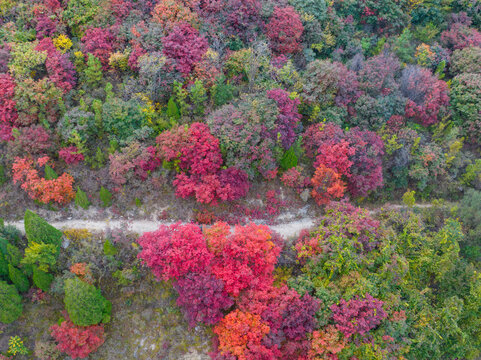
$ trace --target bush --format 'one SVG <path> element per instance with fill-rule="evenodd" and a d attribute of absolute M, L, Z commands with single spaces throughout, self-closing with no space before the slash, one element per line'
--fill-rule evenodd
<path fill-rule="evenodd" d="M 66 319 L 62 321 L 60 325 L 53 325 L 50 330 L 52 336 L 58 344 L 57 347 L 60 351 L 65 353 L 73 359 L 80 358 L 86 358 L 91 353 L 97 350 L 105 341 L 104 330 L 103 325 L 93 325 L 86 327 L 82 327 L 76 326 L 66 315 Z"/>
<path fill-rule="evenodd" d="M 11 323 L 21 316 L 23 310 L 22 299 L 14 285 L 10 285 L 4 281 L 0 281 L 0 322 L 6 324 Z"/>
<path fill-rule="evenodd" d="M 24 218 L 25 233 L 29 243 L 38 242 L 36 243 L 42 242 L 46 244 L 52 244 L 58 247 L 60 247 L 63 235 L 61 231 L 48 224 L 47 221 L 40 217 L 35 213 L 29 210 L 26 210 Z"/>
<path fill-rule="evenodd" d="M 110 302 L 101 295 L 101 291 L 90 284 L 83 281 L 76 277 L 65 280 L 65 296 L 64 300 L 65 306 L 71 320 L 75 325 L 82 326 L 86 326 L 95 325 L 101 322 L 108 322 L 110 318 L 111 305 Z"/>

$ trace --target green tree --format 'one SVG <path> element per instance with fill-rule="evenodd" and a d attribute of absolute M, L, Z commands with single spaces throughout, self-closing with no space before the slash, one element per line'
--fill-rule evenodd
<path fill-rule="evenodd" d="M 100 190 L 100 198 L 102 202 L 102 206 L 105 207 L 110 207 L 112 203 L 112 195 L 107 189 L 102 186 Z"/>
<path fill-rule="evenodd" d="M 88 55 L 87 63 L 87 67 L 84 72 L 86 83 L 90 86 L 91 86 L 95 87 L 99 85 L 101 80 L 102 80 L 102 66 L 100 60 L 90 53 Z"/>
<path fill-rule="evenodd" d="M 80 189 L 80 187 L 77 187 L 77 190 L 75 200 L 75 204 L 80 207 L 84 209 L 88 209 L 90 203 L 87 196 L 85 192 Z"/>
<path fill-rule="evenodd" d="M 65 296 L 64 300 L 65 306 L 70 318 L 74 324 L 81 326 L 88 326 L 97 324 L 101 322 L 108 322 L 110 318 L 110 314 L 111 306 L 110 302 L 101 295 L 101 291 L 94 286 L 83 281 L 76 277 L 65 280 Z"/>
<path fill-rule="evenodd" d="M 51 283 L 52 283 L 53 279 L 53 275 L 39 269 L 38 267 L 34 266 L 33 269 L 33 275 L 32 279 L 35 286 L 42 290 L 46 292 L 49 291 Z"/>
<path fill-rule="evenodd" d="M 31 242 L 27 248 L 25 249 L 25 253 L 24 257 L 21 261 L 22 264 L 35 265 L 42 271 L 47 271 L 51 268 L 56 264 L 58 255 L 59 253 L 59 249 L 56 245 L 43 243 Z"/>
<path fill-rule="evenodd" d="M 19 269 L 15 267 L 10 264 L 8 264 L 9 273 L 9 277 L 11 281 L 15 286 L 21 294 L 22 293 L 27 292 L 30 287 L 30 284 L 28 279 L 26 275 Z"/>
<path fill-rule="evenodd" d="M 22 299 L 14 285 L 11 285 L 4 281 L 0 281 L 0 322 L 7 324 L 11 323 L 17 319 L 21 315 L 23 310 Z"/>
<path fill-rule="evenodd" d="M 61 246 L 62 237 L 63 235 L 61 231 L 52 226 L 45 220 L 32 211 L 28 210 L 25 213 L 24 220 L 25 232 L 29 243 L 34 242 L 42 242 L 48 244 L 52 244 L 57 246 Z"/>

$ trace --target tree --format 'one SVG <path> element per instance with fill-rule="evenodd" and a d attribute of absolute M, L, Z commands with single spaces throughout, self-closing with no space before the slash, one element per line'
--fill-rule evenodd
<path fill-rule="evenodd" d="M 32 211 L 27 209 L 25 213 L 24 220 L 25 232 L 29 243 L 40 243 L 51 244 L 60 247 L 63 235 L 61 231 L 57 229 L 52 226 L 45 220 Z"/>
<path fill-rule="evenodd" d="M 222 355 L 236 356 L 239 360 L 247 360 L 246 354 L 250 351 L 255 351 L 257 347 L 262 347 L 262 339 L 269 333 L 269 326 L 261 320 L 259 315 L 252 314 L 236 310 L 227 315 L 219 324 L 214 327 L 213 331 L 217 335 L 219 343 L 218 348 Z"/>
<path fill-rule="evenodd" d="M 23 310 L 22 299 L 14 285 L 11 285 L 4 281 L 0 281 L 0 323 L 8 324 L 16 320 L 21 315 Z"/>
<path fill-rule="evenodd" d="M 233 299 L 225 291 L 223 282 L 207 272 L 198 273 L 191 273 L 175 282 L 174 287 L 178 293 L 177 304 L 183 311 L 189 323 L 189 326 L 192 327 L 199 323 L 210 325 L 216 324 L 223 316 L 223 311 L 229 309 L 234 303 Z"/>
<path fill-rule="evenodd" d="M 97 86 L 99 85 L 101 80 L 102 80 L 102 65 L 99 59 L 92 54 L 90 52 L 88 55 L 87 62 L 87 66 L 84 72 L 85 80 L 86 78 L 86 83 L 91 86 Z"/>
<path fill-rule="evenodd" d="M 28 291 L 30 287 L 30 283 L 27 276 L 19 269 L 14 266 L 10 263 L 8 265 L 9 274 L 9 278 L 12 283 L 13 283 L 20 293 L 24 293 Z"/>
<path fill-rule="evenodd" d="M 160 280 L 167 281 L 173 279 L 179 279 L 191 273 L 199 272 L 208 267 L 212 259 L 212 255 L 208 251 L 205 239 L 199 226 L 192 224 L 180 225 L 182 224 L 174 224 L 169 226 L 161 225 L 157 231 L 144 233 L 137 241 L 142 248 L 138 256 L 152 271 L 155 276 Z"/>
<path fill-rule="evenodd" d="M 280 253 L 280 247 L 272 242 L 272 235 L 270 229 L 266 226 L 251 223 L 245 226 L 236 226 L 234 230 L 234 234 L 230 235 L 223 248 L 220 257 L 215 258 L 212 267 L 213 274 L 224 282 L 226 291 L 233 296 L 238 296 L 242 290 L 250 287 L 254 287 L 262 283 L 271 276 Z"/>
<path fill-rule="evenodd" d="M 163 50 L 164 55 L 176 61 L 177 70 L 182 73 L 185 78 L 192 70 L 195 64 L 201 60 L 202 56 L 206 51 L 208 47 L 207 40 L 202 36 L 200 36 L 198 30 L 194 29 L 189 23 L 180 23 L 174 27 L 172 31 L 166 36 L 162 38 Z"/>
<path fill-rule="evenodd" d="M 101 322 L 108 322 L 110 318 L 111 303 L 101 295 L 101 291 L 94 286 L 75 277 L 65 280 L 65 296 L 64 300 L 65 306 L 70 318 L 75 325 L 82 326 L 86 326 L 95 325 Z"/>
<path fill-rule="evenodd" d="M 284 8 L 276 7 L 269 23 L 267 26 L 267 35 L 271 42 L 271 46 L 275 52 L 282 54 L 289 53 L 295 53 L 301 50 L 301 46 L 299 42 L 304 29 L 299 15 L 293 7 L 289 6 Z"/>
<path fill-rule="evenodd" d="M 322 164 L 320 164 L 316 169 L 315 173 L 311 181 L 313 188 L 311 193 L 313 197 L 319 205 L 324 205 L 337 198 L 341 198 L 344 194 L 344 191 L 346 187 L 345 183 L 341 180 L 339 174 L 333 169 L 329 168 Z"/>

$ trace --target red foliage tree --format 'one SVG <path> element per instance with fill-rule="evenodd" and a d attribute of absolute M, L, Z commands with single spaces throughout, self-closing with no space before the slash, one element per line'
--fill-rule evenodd
<path fill-rule="evenodd" d="M 16 158 L 14 164 L 12 165 L 13 179 L 14 183 L 21 182 L 21 188 L 25 190 L 31 198 L 45 204 L 49 203 L 52 201 L 61 204 L 65 204 L 69 202 L 75 197 L 75 193 L 72 187 L 74 180 L 72 176 L 67 173 L 64 173 L 55 179 L 48 180 L 40 177 L 38 170 L 34 168 L 34 164 L 33 160 L 25 158 Z M 44 166 L 50 158 L 45 157 L 37 160 L 38 166 Z"/>
<path fill-rule="evenodd" d="M 192 70 L 195 64 L 201 60 L 208 47 L 208 42 L 204 37 L 199 35 L 199 31 L 184 21 L 183 23 L 177 24 L 168 35 L 162 38 L 163 52 L 167 57 L 176 61 L 177 70 L 185 76 L 187 76 Z"/>
<path fill-rule="evenodd" d="M 37 51 L 47 51 L 47 58 L 45 64 L 50 79 L 54 84 L 65 92 L 70 91 L 75 85 L 75 72 L 73 64 L 70 61 L 67 54 L 61 54 L 55 47 L 51 39 L 49 38 L 43 38 L 36 47 Z"/>
<path fill-rule="evenodd" d="M 351 176 L 350 169 L 353 163 L 349 158 L 355 154 L 355 149 L 351 147 L 347 141 L 342 140 L 338 143 L 334 144 L 324 143 L 319 147 L 318 151 L 319 155 L 316 157 L 316 161 L 314 165 L 316 167 L 322 164 L 328 168 L 331 168 L 341 176 L 345 176 L 348 178 Z"/>
<path fill-rule="evenodd" d="M 312 337 L 311 348 L 309 352 L 309 359 L 322 359 L 337 360 L 338 358 L 337 354 L 341 352 L 347 345 L 347 341 L 343 338 L 342 334 L 338 331 L 334 325 L 328 325 L 328 326 L 318 331 L 313 331 Z"/>
<path fill-rule="evenodd" d="M 87 29 L 81 40 L 82 44 L 82 50 L 86 57 L 89 52 L 101 61 L 104 70 L 108 69 L 109 63 L 109 58 L 114 48 L 114 42 L 115 38 L 113 34 L 107 29 L 97 28 Z"/>
<path fill-rule="evenodd" d="M 74 325 L 70 320 L 66 312 L 64 312 L 65 320 L 59 325 L 54 325 L 50 328 L 51 334 L 55 339 L 58 344 L 57 347 L 60 351 L 65 353 L 74 359 L 79 358 L 86 358 L 91 353 L 97 350 L 105 341 L 104 330 L 103 325 L 95 325 L 84 327 Z"/>
<path fill-rule="evenodd" d="M 60 149 L 59 154 L 59 158 L 65 161 L 66 164 L 70 165 L 74 165 L 79 163 L 83 161 L 84 159 L 84 155 L 78 152 L 78 150 L 76 146 L 69 146 L 71 147 L 67 147 Z"/>
<path fill-rule="evenodd" d="M 219 199 L 223 201 L 234 200 L 246 195 L 249 187 L 248 177 L 243 171 L 233 168 L 221 169 L 222 157 L 218 139 L 212 136 L 207 125 L 200 123 L 194 123 L 188 129 L 182 126 L 174 128 L 159 135 L 156 140 L 158 145 L 160 158 L 173 164 L 178 170 L 174 184 L 177 196 L 184 198 L 195 196 L 198 202 L 211 204 L 215 205 Z"/>
<path fill-rule="evenodd" d="M 162 224 L 157 231 L 144 233 L 137 241 L 143 250 L 138 254 L 138 258 L 151 269 L 154 275 L 160 280 L 179 279 L 191 273 L 199 272 L 208 267 L 212 259 L 212 254 L 209 253 L 205 239 L 199 226 L 192 224 L 183 225 L 179 223 L 168 226 Z"/>
<path fill-rule="evenodd" d="M 261 18 L 261 13 L 262 5 L 259 0 L 228 0 L 225 5 L 223 11 L 225 18 L 224 20 L 226 29 L 228 35 L 239 36 L 243 41 L 248 42 L 252 40 L 259 29 L 263 28 L 264 24 Z"/>
<path fill-rule="evenodd" d="M 13 99 L 15 93 L 15 89 L 16 85 L 15 81 L 11 75 L 5 73 L 1 73 L 0 76 L 0 140 L 7 140 L 11 139 L 11 130 L 15 123 L 18 117 L 18 114 L 16 108 L 16 103 Z"/>
<path fill-rule="evenodd" d="M 194 12 L 180 0 L 160 0 L 157 4 L 152 12 L 152 18 L 154 22 L 161 24 L 165 32 L 169 32 L 177 25 L 183 22 L 189 23 L 190 25 L 194 25 L 198 23 L 197 14 Z"/>
<path fill-rule="evenodd" d="M 333 169 L 329 168 L 322 164 L 320 164 L 316 169 L 314 176 L 311 180 L 311 184 L 313 188 L 311 193 L 313 197 L 316 201 L 318 205 L 323 205 L 327 204 L 332 200 L 336 198 L 340 198 L 344 195 L 344 191 L 346 187 L 345 183 L 340 179 L 340 175 Z"/>
<path fill-rule="evenodd" d="M 353 155 L 349 158 L 352 161 L 351 172 L 347 182 L 349 191 L 352 196 L 366 196 L 368 192 L 377 188 L 383 185 L 382 161 L 382 157 L 384 153 L 384 145 L 382 140 L 379 135 L 371 131 L 365 130 L 363 131 L 358 128 L 354 128 L 346 133 L 346 140 L 355 151 Z"/>
<path fill-rule="evenodd" d="M 276 101 L 278 107 L 279 113 L 276 123 L 276 126 L 274 137 L 280 134 L 282 144 L 285 149 L 289 149 L 296 139 L 296 130 L 301 119 L 301 116 L 298 111 L 298 106 L 300 102 L 299 98 L 291 99 L 288 92 L 282 89 L 274 89 L 267 91 L 267 97 Z"/>
<path fill-rule="evenodd" d="M 280 254 L 280 248 L 272 242 L 272 237 L 271 232 L 268 227 L 251 223 L 244 226 L 236 226 L 234 230 L 234 234 L 230 235 L 223 248 L 221 255 L 214 260 L 213 265 L 213 274 L 224 281 L 227 292 L 234 296 L 238 296 L 242 290 L 250 287 L 254 287 L 262 283 L 271 276 L 279 254 Z"/>
<path fill-rule="evenodd" d="M 207 272 L 203 272 L 198 274 L 192 273 L 179 280 L 174 283 L 174 287 L 178 293 L 177 304 L 183 311 L 191 328 L 197 323 L 203 323 L 209 325 L 215 325 L 223 316 L 222 311 L 231 307 L 234 303 L 233 299 L 225 291 L 223 282 Z"/>
<path fill-rule="evenodd" d="M 452 25 L 450 29 L 442 32 L 441 36 L 441 40 L 442 44 L 451 50 L 462 49 L 468 47 L 477 46 L 477 47 L 481 46 L 481 33 L 477 30 L 468 26 L 469 25 L 457 22 Z"/>
<path fill-rule="evenodd" d="M 270 353 L 270 351 L 262 345 L 262 340 L 269 332 L 269 326 L 261 320 L 261 316 L 236 310 L 230 313 L 215 326 L 213 330 L 218 338 L 218 349 L 222 355 L 229 355 L 234 356 L 240 360 L 255 359 L 254 354 L 259 353 Z M 263 359 L 263 357 L 257 357 L 257 359 Z"/>
<path fill-rule="evenodd" d="M 273 50 L 278 53 L 297 53 L 301 48 L 300 40 L 304 29 L 299 15 L 292 6 L 289 6 L 284 8 L 276 7 L 269 23 L 267 26 L 267 35 L 270 39 Z"/>

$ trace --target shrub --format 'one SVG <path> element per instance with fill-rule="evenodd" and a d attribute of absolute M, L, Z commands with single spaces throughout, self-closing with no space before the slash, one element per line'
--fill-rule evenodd
<path fill-rule="evenodd" d="M 71 320 L 75 325 L 82 326 L 86 326 L 95 325 L 101 322 L 108 322 L 110 318 L 111 305 L 110 302 L 101 295 L 101 291 L 90 284 L 83 281 L 76 277 L 67 279 L 66 278 L 64 287 L 65 291 L 64 304 Z"/>
<path fill-rule="evenodd" d="M 290 141 L 289 134 L 285 128 L 287 122 L 285 117 L 281 117 L 275 101 L 264 96 L 242 96 L 238 101 L 225 105 L 211 114 L 207 119 L 207 123 L 213 135 L 219 139 L 221 147 L 225 150 L 226 158 L 226 165 L 245 171 L 252 180 L 258 173 L 268 179 L 270 172 L 275 171 L 277 167 L 275 156 L 278 151 L 276 144 L 278 140 L 278 128 L 285 132 L 285 140 Z M 277 124 L 281 120 L 284 124 Z M 296 118 L 288 116 L 292 119 Z"/>
<path fill-rule="evenodd" d="M 261 18 L 261 10 L 262 6 L 259 0 L 228 0 L 224 6 L 222 11 L 224 19 L 223 18 L 227 34 L 233 36 L 238 36 L 242 41 L 247 42 L 252 41 L 255 37 L 259 29 L 262 29 L 264 25 Z"/>
<path fill-rule="evenodd" d="M 52 336 L 58 344 L 57 347 L 60 351 L 65 353 L 73 359 L 80 358 L 86 358 L 91 353 L 97 350 L 105 341 L 104 330 L 103 325 L 94 325 L 86 327 L 77 326 L 65 315 L 66 319 L 59 324 L 61 325 L 53 325 L 50 330 Z"/>
<path fill-rule="evenodd" d="M 213 325 L 222 319 L 223 315 L 222 311 L 229 309 L 234 303 L 233 299 L 225 291 L 223 282 L 207 272 L 198 274 L 192 273 L 183 278 L 178 280 L 174 283 L 174 287 L 180 296 L 177 299 L 177 305 L 182 308 L 191 327 L 195 326 L 197 322 L 209 325 Z"/>
<path fill-rule="evenodd" d="M 301 50 L 301 46 L 299 42 L 303 31 L 303 26 L 300 17 L 293 7 L 289 6 L 284 8 L 276 7 L 269 23 L 267 26 L 267 35 L 270 39 L 271 45 L 274 51 L 281 54 L 288 53 L 295 53 Z"/>
<path fill-rule="evenodd" d="M 11 323 L 21 316 L 23 310 L 22 299 L 14 285 L 11 285 L 4 281 L 0 281 L 0 322 L 6 324 Z"/>
<path fill-rule="evenodd" d="M 360 88 L 365 91 L 370 95 L 374 97 L 381 95 L 387 95 L 398 88 L 396 81 L 398 75 L 401 68 L 399 61 L 394 56 L 381 54 L 368 59 L 363 65 L 361 70 L 359 72 L 359 76 Z"/>
<path fill-rule="evenodd" d="M 171 279 L 178 279 L 183 277 L 190 273 L 200 272 L 205 268 L 209 266 L 212 256 L 209 252 L 201 230 L 199 226 L 192 224 L 180 225 L 182 224 L 174 224 L 169 226 L 163 225 L 157 230 L 153 232 L 146 232 L 137 240 L 138 244 L 142 247 L 142 251 L 138 254 L 138 258 L 151 269 L 154 275 L 160 280 L 167 281 Z"/>
<path fill-rule="evenodd" d="M 297 136 L 296 131 L 300 122 L 301 118 L 297 108 L 301 101 L 297 98 L 292 99 L 287 91 L 280 89 L 275 89 L 267 91 L 267 97 L 276 101 L 279 112 L 276 123 L 277 128 L 273 130 L 281 141 L 284 149 L 289 149 L 293 144 Z"/>
<path fill-rule="evenodd" d="M 83 154 L 79 152 L 78 148 L 75 146 L 69 146 L 71 147 L 67 147 L 60 149 L 59 154 L 59 158 L 63 160 L 68 165 L 75 165 L 83 161 L 84 161 L 84 156 Z"/>
<path fill-rule="evenodd" d="M 459 22 L 452 25 L 449 30 L 446 30 L 441 33 L 441 43 L 449 49 L 452 50 L 463 49 L 472 46 L 479 47 L 481 44 L 481 33 L 477 30 Z"/>
<path fill-rule="evenodd" d="M 306 101 L 311 104 L 317 104 L 326 107 L 332 105 L 343 106 L 345 107 L 356 102 L 361 94 L 358 81 L 355 73 L 349 70 L 342 64 L 338 62 L 332 62 L 329 60 L 316 60 L 308 64 L 304 77 L 303 86 L 303 96 Z"/>
<path fill-rule="evenodd" d="M 200 36 L 198 30 L 194 29 L 189 23 L 182 23 L 175 26 L 171 32 L 166 37 L 162 38 L 163 52 L 167 57 L 176 61 L 177 70 L 185 76 L 191 72 L 195 64 L 201 60 L 208 47 L 207 41 L 204 37 Z"/>

